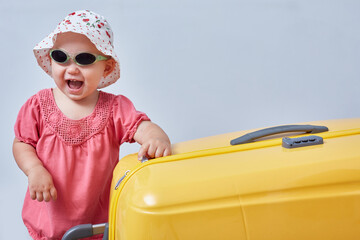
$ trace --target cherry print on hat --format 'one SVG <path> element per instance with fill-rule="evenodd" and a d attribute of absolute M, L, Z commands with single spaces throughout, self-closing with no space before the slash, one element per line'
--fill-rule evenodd
<path fill-rule="evenodd" d="M 116 61 L 116 65 L 112 73 L 111 73 L 100 81 L 98 88 L 102 88 L 110 85 L 116 82 L 120 77 L 120 70 L 119 61 L 114 51 L 113 40 L 113 33 L 109 24 L 104 17 L 89 10 L 79 10 L 68 15 L 58 24 L 55 30 L 34 47 L 33 51 L 39 65 L 46 73 L 52 76 L 49 56 L 49 52 L 56 40 L 57 34 L 67 32 L 72 32 L 82 34 L 89 38 L 91 42 L 95 45 L 97 49 L 105 55 L 110 56 Z"/>

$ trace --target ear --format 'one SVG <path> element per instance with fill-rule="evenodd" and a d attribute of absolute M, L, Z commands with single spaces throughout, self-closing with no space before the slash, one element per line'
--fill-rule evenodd
<path fill-rule="evenodd" d="M 47 57 L 49 62 L 50 62 L 50 66 L 52 66 L 52 58 L 50 56 L 50 52 L 45 56 Z"/>
<path fill-rule="evenodd" d="M 104 78 L 108 76 L 114 69 L 116 65 L 116 63 L 114 59 L 112 58 L 105 61 L 105 67 L 103 76 Z"/>

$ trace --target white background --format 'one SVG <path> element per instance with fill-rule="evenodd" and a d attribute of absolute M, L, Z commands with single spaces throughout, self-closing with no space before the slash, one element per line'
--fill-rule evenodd
<path fill-rule="evenodd" d="M 360 117 L 359 79 L 360 75 L 360 1 L 352 0 L 158 0 L 50 1 L 10 1 L 0 0 L 1 18 L 0 24 L 1 68 L 1 116 L 0 207 L 0 239 L 29 239 L 21 218 L 22 204 L 28 181 L 15 164 L 11 151 L 13 136 L 13 127 L 19 108 L 31 96 L 41 89 L 55 86 L 52 81 L 38 66 L 32 52 L 34 45 L 51 32 L 63 17 L 74 10 L 89 9 L 106 17 L 112 26 L 115 36 L 115 48 L 121 62 L 121 79 L 114 85 L 103 90 L 128 96 L 138 109 L 145 112 L 168 133 L 173 143 L 228 132 L 315 120 Z M 138 146 L 125 144 L 121 150 L 121 156 L 138 150 Z"/>

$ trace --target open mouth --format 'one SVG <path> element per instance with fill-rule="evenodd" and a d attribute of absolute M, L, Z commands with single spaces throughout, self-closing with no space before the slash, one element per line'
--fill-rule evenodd
<path fill-rule="evenodd" d="M 82 81 L 71 80 L 67 80 L 67 84 L 70 89 L 75 89 L 73 90 L 80 89 L 82 87 L 83 83 Z"/>

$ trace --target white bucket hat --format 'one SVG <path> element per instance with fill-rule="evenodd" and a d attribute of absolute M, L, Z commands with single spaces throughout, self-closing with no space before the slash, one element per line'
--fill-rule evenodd
<path fill-rule="evenodd" d="M 97 49 L 105 55 L 110 56 L 115 60 L 116 64 L 114 70 L 107 76 L 100 81 L 98 88 L 102 88 L 110 85 L 116 82 L 120 77 L 120 70 L 119 61 L 114 51 L 113 40 L 113 33 L 109 24 L 104 17 L 88 10 L 81 10 L 72 13 L 65 17 L 65 19 L 60 22 L 53 32 L 48 35 L 48 36 L 35 46 L 33 50 L 38 63 L 43 70 L 52 77 L 49 53 L 50 49 L 52 48 L 56 40 L 57 34 L 67 32 L 72 32 L 85 35 L 95 45 Z"/>

